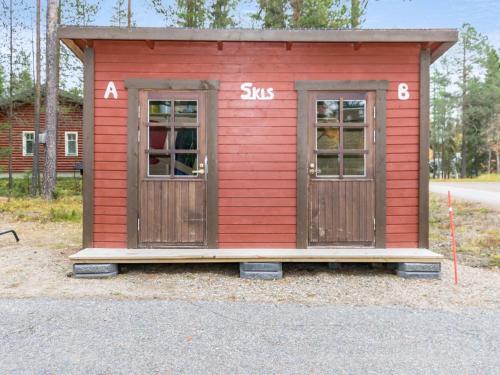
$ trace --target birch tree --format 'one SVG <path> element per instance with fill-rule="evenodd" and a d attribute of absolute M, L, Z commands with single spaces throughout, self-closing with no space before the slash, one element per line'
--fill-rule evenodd
<path fill-rule="evenodd" d="M 58 83 L 58 63 L 59 47 L 57 35 L 59 0 L 48 0 L 47 7 L 47 13 L 46 58 L 46 74 L 47 78 L 46 89 L 46 113 L 45 117 L 46 135 L 45 164 L 43 190 L 43 197 L 49 200 L 53 199 L 56 185 L 56 169 L 57 155 L 56 148 L 57 126 Z"/>

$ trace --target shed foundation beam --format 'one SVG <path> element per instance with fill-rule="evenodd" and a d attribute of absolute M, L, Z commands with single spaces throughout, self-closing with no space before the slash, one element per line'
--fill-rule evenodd
<path fill-rule="evenodd" d="M 282 263 L 278 262 L 240 262 L 240 277 L 247 279 L 259 279 L 266 280 L 281 279 L 283 276 Z"/>

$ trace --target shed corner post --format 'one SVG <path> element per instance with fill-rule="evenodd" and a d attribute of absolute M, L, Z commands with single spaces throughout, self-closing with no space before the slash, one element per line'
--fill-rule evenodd
<path fill-rule="evenodd" d="M 419 176 L 419 207 L 418 244 L 419 248 L 429 249 L 429 155 L 429 118 L 430 112 L 429 108 L 430 104 L 430 70 L 431 56 L 430 49 L 427 48 L 420 51 L 420 68 L 419 91 Z"/>
<path fill-rule="evenodd" d="M 82 243 L 84 248 L 93 247 L 94 241 L 94 160 L 94 96 L 95 72 L 94 50 L 91 46 L 84 49 L 84 90 L 83 113 L 83 186 L 82 190 L 83 194 L 83 226 Z"/>
<path fill-rule="evenodd" d="M 208 199 L 207 204 L 207 244 L 208 248 L 218 248 L 218 179 L 217 146 L 218 141 L 217 137 L 218 119 L 218 97 L 219 81 L 209 81 L 207 93 L 207 107 L 208 111 L 207 116 L 207 140 L 208 162 L 209 172 L 207 178 L 207 195 Z"/>
<path fill-rule="evenodd" d="M 384 88 L 376 88 L 376 95 L 375 103 L 376 113 L 376 124 L 375 161 L 376 165 L 375 168 L 376 172 L 375 181 L 376 186 L 375 191 L 375 216 L 376 220 L 375 239 L 375 248 L 386 248 L 386 160 L 386 100 L 386 91 L 388 88 L 388 82 L 383 84 Z"/>
<path fill-rule="evenodd" d="M 138 89 L 132 85 L 129 85 L 125 80 L 125 86 L 128 91 L 128 120 L 127 130 L 128 136 L 127 159 L 127 248 L 138 248 L 138 123 L 139 117 L 138 108 L 139 104 Z"/>
<path fill-rule="evenodd" d="M 308 159 L 308 132 L 307 128 L 308 122 L 308 91 L 301 85 L 301 81 L 295 81 L 295 87 L 297 94 L 297 104 L 298 108 L 297 121 L 297 177 L 296 218 L 297 216 L 296 229 L 297 234 L 296 241 L 296 247 L 300 249 L 304 249 L 308 247 L 308 223 L 307 219 L 308 205 L 307 167 Z"/>

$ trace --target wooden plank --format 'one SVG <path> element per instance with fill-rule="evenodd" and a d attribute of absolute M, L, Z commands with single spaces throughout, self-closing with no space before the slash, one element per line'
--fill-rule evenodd
<path fill-rule="evenodd" d="M 83 247 L 93 247 L 94 209 L 94 183 L 95 179 L 94 172 L 94 126 L 95 128 L 94 119 L 94 48 L 85 48 L 84 55 L 84 92 L 83 115 L 83 195 Z"/>
<path fill-rule="evenodd" d="M 420 247 L 429 248 L 429 169 L 428 165 L 429 159 L 429 131 L 430 81 L 430 71 L 431 55 L 429 49 L 421 50 L 420 57 L 420 85 L 419 89 L 420 97 L 420 110 L 419 114 L 420 118 L 419 155 L 419 235 L 418 239 Z"/>
<path fill-rule="evenodd" d="M 160 249 L 90 248 L 86 248 L 69 257 L 73 263 L 195 263 L 228 262 L 262 261 L 271 262 L 440 262 L 444 256 L 425 249 L 411 248 L 385 248 L 381 249 L 367 248 L 304 249 L 273 248 L 263 249 L 226 249 L 222 250 L 214 249 Z"/>

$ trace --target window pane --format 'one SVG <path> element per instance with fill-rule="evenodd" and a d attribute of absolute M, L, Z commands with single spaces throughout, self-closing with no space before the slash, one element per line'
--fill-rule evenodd
<path fill-rule="evenodd" d="M 345 100 L 343 103 L 343 122 L 356 122 L 365 123 L 365 100 Z"/>
<path fill-rule="evenodd" d="M 343 171 L 343 175 L 348 175 L 361 176 L 365 175 L 365 160 L 364 155 L 344 155 Z"/>
<path fill-rule="evenodd" d="M 149 155 L 149 171 L 148 176 L 165 176 L 170 175 L 170 160 L 171 160 L 169 155 Z"/>
<path fill-rule="evenodd" d="M 30 155 L 33 154 L 33 145 L 34 143 L 32 139 L 29 138 L 31 137 L 27 137 L 26 144 L 26 154 Z"/>
<path fill-rule="evenodd" d="M 160 122 L 169 121 L 171 118 L 171 101 L 149 101 L 149 122 Z"/>
<path fill-rule="evenodd" d="M 339 123 L 339 100 L 318 100 L 317 103 L 317 123 Z"/>
<path fill-rule="evenodd" d="M 29 141 L 34 141 L 34 133 L 25 133 L 26 140 Z"/>
<path fill-rule="evenodd" d="M 72 133 L 68 133 L 67 136 L 68 141 L 75 141 L 76 139 L 76 134 Z"/>
<path fill-rule="evenodd" d="M 166 127 L 158 127 L 149 127 L 149 149 L 154 150 L 169 150 L 169 143 L 168 139 L 169 129 Z"/>
<path fill-rule="evenodd" d="M 197 122 L 197 101 L 189 101 L 179 100 L 175 102 L 175 121 L 178 122 L 193 122 L 193 123 Z"/>
<path fill-rule="evenodd" d="M 175 128 L 175 149 L 180 150 L 197 150 L 197 128 Z"/>
<path fill-rule="evenodd" d="M 175 175 L 177 176 L 181 175 L 192 176 L 197 176 L 191 171 L 196 170 L 197 162 L 197 154 L 175 154 Z"/>
<path fill-rule="evenodd" d="M 75 140 L 71 140 L 73 141 L 68 141 L 68 155 L 75 155 L 76 153 L 76 144 Z"/>
<path fill-rule="evenodd" d="M 317 155 L 317 176 L 335 176 L 339 175 L 339 159 L 338 155 Z"/>
<path fill-rule="evenodd" d="M 343 147 L 344 149 L 353 150 L 360 150 L 364 149 L 364 135 L 365 129 L 348 129 L 344 128 L 343 133 L 343 143 L 344 141 Z"/>
<path fill-rule="evenodd" d="M 323 127 L 317 129 L 317 148 L 320 149 L 334 150 L 339 148 L 340 140 L 340 135 L 339 128 Z"/>

